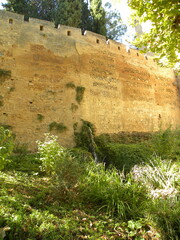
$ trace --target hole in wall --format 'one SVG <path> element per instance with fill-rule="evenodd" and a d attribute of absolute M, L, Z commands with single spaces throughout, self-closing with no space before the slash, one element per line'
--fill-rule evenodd
<path fill-rule="evenodd" d="M 2 114 L 7 116 L 9 114 L 6 113 L 4 113 Z"/>
<path fill-rule="evenodd" d="M 9 24 L 13 24 L 13 19 L 9 19 Z"/>
<path fill-rule="evenodd" d="M 120 50 L 120 46 L 118 46 L 118 50 Z"/>
<path fill-rule="evenodd" d="M 99 39 L 96 39 L 96 43 L 99 44 Z"/>
<path fill-rule="evenodd" d="M 81 30 L 81 34 L 84 36 L 86 31 L 85 30 L 83 27 Z"/>
<path fill-rule="evenodd" d="M 43 31 L 44 30 L 44 26 L 40 25 L 40 31 Z"/>
<path fill-rule="evenodd" d="M 71 36 L 71 31 L 67 31 L 67 36 Z"/>
<path fill-rule="evenodd" d="M 33 102 L 31 101 L 28 103 L 33 104 Z"/>
<path fill-rule="evenodd" d="M 161 119 L 161 114 L 160 115 L 159 113 L 158 118 Z"/>
<path fill-rule="evenodd" d="M 30 22 L 29 21 L 29 17 L 28 16 L 24 16 L 24 21 Z"/>

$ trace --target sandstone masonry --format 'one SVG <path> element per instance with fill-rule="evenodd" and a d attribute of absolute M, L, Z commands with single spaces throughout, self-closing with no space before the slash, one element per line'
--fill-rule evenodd
<path fill-rule="evenodd" d="M 122 131 L 133 131 L 146 132 L 157 131 L 160 127 L 165 128 L 171 126 L 175 127 L 180 124 L 180 98 L 178 90 L 179 82 L 175 77 L 172 70 L 160 67 L 150 58 L 145 57 L 136 50 L 127 51 L 125 46 L 112 40 L 106 41 L 105 37 L 88 31 L 83 36 L 80 29 L 60 25 L 58 29 L 54 28 L 53 23 L 36 19 L 30 18 L 28 22 L 24 21 L 24 16 L 1 10 L 0 15 L 0 125 L 10 125 L 19 142 L 28 143 L 31 149 L 36 149 L 35 140 L 43 138 L 43 133 L 48 132 L 59 136 L 59 140 L 63 146 L 74 146 L 74 127 L 80 127 L 81 119 L 92 122 L 96 126 L 97 134 L 106 133 L 116 133 Z M 10 71 L 8 76 L 1 74 L 2 70 Z"/>

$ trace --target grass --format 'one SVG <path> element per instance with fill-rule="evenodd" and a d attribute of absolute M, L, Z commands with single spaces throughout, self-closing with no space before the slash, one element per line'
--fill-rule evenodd
<path fill-rule="evenodd" d="M 157 155 L 153 155 L 149 161 L 138 161 L 126 172 L 117 170 L 114 166 L 108 168 L 102 163 L 95 163 L 90 153 L 79 148 L 75 149 L 69 149 L 58 146 L 57 137 L 47 135 L 44 142 L 38 142 L 38 153 L 30 154 L 24 146 L 16 147 L 16 152 L 9 157 L 5 169 L 0 172 L 0 240 L 5 233 L 5 240 L 27 239 L 31 240 L 38 239 L 64 239 L 72 240 L 85 239 L 98 240 L 102 239 L 141 240 L 178 240 L 180 233 L 180 221 L 179 217 L 180 207 L 179 201 L 180 179 L 179 168 L 180 164 L 178 159 L 179 153 L 175 145 L 171 151 L 166 151 L 167 156 L 175 154 L 176 158 L 169 159 L 169 157 L 163 159 Z M 151 150 L 153 145 L 149 143 Z M 131 150 L 129 155 L 133 156 Z"/>

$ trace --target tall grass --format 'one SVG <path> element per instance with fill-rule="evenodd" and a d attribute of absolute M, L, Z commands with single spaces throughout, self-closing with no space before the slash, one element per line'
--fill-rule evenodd
<path fill-rule="evenodd" d="M 126 220 L 131 218 L 136 219 L 143 216 L 148 200 L 145 187 L 141 186 L 137 183 L 133 182 L 131 178 L 125 178 L 124 174 L 118 172 L 115 168 L 109 169 L 105 169 L 105 166 L 101 163 L 97 164 L 92 162 L 86 166 L 86 171 L 81 180 L 79 188 L 81 193 L 81 195 L 86 202 L 95 204 L 99 209 L 103 209 L 111 215 L 115 215 L 122 219 Z"/>

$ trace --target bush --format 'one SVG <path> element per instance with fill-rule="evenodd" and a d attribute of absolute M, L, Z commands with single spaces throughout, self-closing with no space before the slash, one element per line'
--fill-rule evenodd
<path fill-rule="evenodd" d="M 42 171 L 46 172 L 47 174 L 54 175 L 55 177 L 58 181 L 58 186 L 64 187 L 65 189 L 69 189 L 74 187 L 77 183 L 79 178 L 80 177 L 83 170 L 83 166 L 81 154 L 84 154 L 82 155 L 83 157 L 85 153 L 79 150 L 80 151 L 69 149 L 64 148 L 58 144 L 57 139 L 57 137 L 52 135 L 46 134 L 45 140 L 44 142 L 38 141 L 38 150 L 40 155 L 40 159 L 42 162 Z M 89 158 L 88 154 L 86 158 Z"/>
<path fill-rule="evenodd" d="M 7 157 L 11 155 L 14 145 L 14 138 L 11 131 L 7 129 L 5 129 L 2 127 L 0 127 L 0 170 L 3 170 L 8 161 L 7 162 Z"/>
<path fill-rule="evenodd" d="M 111 164 L 117 168 L 119 170 L 123 170 L 126 172 L 130 171 L 131 168 L 135 165 L 139 163 L 145 162 L 149 161 L 150 156 L 152 155 L 152 151 L 145 145 L 141 144 L 122 144 L 114 143 L 110 143 L 108 144 L 104 144 L 100 149 L 105 162 L 108 166 Z"/>

